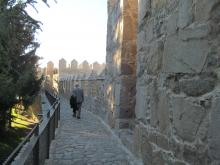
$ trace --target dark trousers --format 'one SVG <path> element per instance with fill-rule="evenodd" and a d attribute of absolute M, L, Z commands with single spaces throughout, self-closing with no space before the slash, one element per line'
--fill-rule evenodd
<path fill-rule="evenodd" d="M 80 117 L 81 113 L 81 109 L 82 103 L 77 103 L 77 108 L 76 112 L 77 112 L 76 116 L 79 117 Z"/>
<path fill-rule="evenodd" d="M 76 116 L 76 113 L 77 109 L 76 108 L 72 108 L 73 110 L 73 115 Z"/>
<path fill-rule="evenodd" d="M 73 115 L 76 116 L 77 105 L 76 101 L 76 97 L 73 96 L 73 94 L 70 98 L 70 105 L 73 110 Z"/>

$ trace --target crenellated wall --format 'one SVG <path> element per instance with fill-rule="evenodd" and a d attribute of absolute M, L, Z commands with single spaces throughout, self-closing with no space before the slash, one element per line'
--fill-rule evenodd
<path fill-rule="evenodd" d="M 107 114 L 106 109 L 106 102 L 104 96 L 104 89 L 105 75 L 105 71 L 102 72 L 102 73 L 98 75 L 94 72 L 92 72 L 89 74 L 82 74 L 66 75 L 66 76 L 59 79 L 59 93 L 63 95 L 68 99 L 70 98 L 73 89 L 76 83 L 80 85 L 82 88 L 84 92 L 84 103 L 82 104 L 83 108 L 84 109 L 89 111 L 99 116 L 106 122 L 107 122 L 107 117 L 106 119 Z"/>

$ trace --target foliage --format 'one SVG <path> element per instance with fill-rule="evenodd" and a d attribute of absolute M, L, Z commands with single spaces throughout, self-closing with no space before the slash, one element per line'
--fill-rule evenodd
<path fill-rule="evenodd" d="M 0 163 L 1 165 L 4 161 L 11 153 L 16 147 L 23 139 L 23 137 L 25 137 L 27 135 L 28 131 L 27 129 L 19 128 L 13 128 L 6 132 L 5 133 L 3 136 L 0 136 Z"/>
<path fill-rule="evenodd" d="M 40 28 L 40 23 L 29 16 L 25 9 L 29 5 L 33 6 L 37 2 L 34 0 L 26 0 L 22 1 L 10 0 L 0 0 L 0 131 L 3 131 L 9 117 L 10 110 L 13 106 L 19 102 L 22 102 L 26 107 L 32 103 L 34 99 L 40 88 L 41 80 L 37 78 L 37 62 L 40 58 L 35 54 L 39 44 L 35 40 L 35 34 Z"/>

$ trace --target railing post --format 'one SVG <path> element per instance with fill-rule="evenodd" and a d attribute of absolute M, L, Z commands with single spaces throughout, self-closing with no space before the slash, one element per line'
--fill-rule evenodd
<path fill-rule="evenodd" d="M 56 110 L 57 115 L 56 118 L 57 116 L 56 122 L 57 120 L 56 127 L 57 128 L 58 128 L 58 124 L 60 119 L 59 114 L 60 114 L 59 111 L 60 106 L 60 102 L 58 100 L 57 112 Z"/>
<path fill-rule="evenodd" d="M 56 129 L 56 111 L 57 111 L 57 107 L 55 106 L 55 109 L 54 109 L 54 117 L 53 117 L 53 136 L 52 139 L 54 139 L 55 138 L 55 129 Z M 57 104 L 56 104 L 57 105 Z"/>
<path fill-rule="evenodd" d="M 36 127 L 35 131 L 34 135 L 35 133 L 35 136 L 38 136 L 39 134 L 39 123 L 37 123 L 37 127 Z"/>
<path fill-rule="evenodd" d="M 47 113 L 47 117 L 49 120 L 50 116 L 50 108 Z"/>
<path fill-rule="evenodd" d="M 47 114 L 48 125 L 47 126 L 47 158 L 49 158 L 50 142 L 50 120 L 51 122 L 50 117 L 50 109 Z"/>
<path fill-rule="evenodd" d="M 33 155 L 33 164 L 35 165 L 39 165 L 39 156 L 40 158 L 39 153 L 40 153 L 39 150 L 40 149 L 39 146 L 40 145 L 39 142 L 39 136 L 38 138 L 39 134 L 39 123 L 37 123 L 37 126 L 34 133 L 35 137 L 38 139 L 34 148 Z"/>
<path fill-rule="evenodd" d="M 58 126 L 58 103 L 55 111 L 55 128 L 59 127 Z"/>
<path fill-rule="evenodd" d="M 37 142 L 34 148 L 33 154 L 33 158 L 34 160 L 33 161 L 34 165 L 39 165 L 39 160 L 40 156 L 39 153 L 40 155 L 39 148 L 40 150 L 39 145 L 40 145 L 39 141 L 39 137 L 37 141 Z"/>
<path fill-rule="evenodd" d="M 58 109 L 58 120 L 60 120 L 60 102 L 59 100 Z"/>

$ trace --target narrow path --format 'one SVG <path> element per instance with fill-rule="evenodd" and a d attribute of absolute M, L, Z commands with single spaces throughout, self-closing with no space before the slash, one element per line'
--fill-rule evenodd
<path fill-rule="evenodd" d="M 123 149 L 123 147 L 113 135 L 106 127 L 103 123 L 94 116 L 84 110 L 83 110 L 81 115 L 81 119 L 77 119 L 72 116 L 72 112 L 69 106 L 68 101 L 62 98 L 61 101 L 61 118 L 60 127 L 57 133 L 56 138 L 52 143 L 50 153 L 50 159 L 44 164 L 57 165 L 127 165 L 134 164 L 128 153 Z"/>

